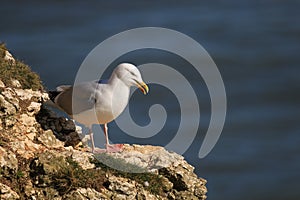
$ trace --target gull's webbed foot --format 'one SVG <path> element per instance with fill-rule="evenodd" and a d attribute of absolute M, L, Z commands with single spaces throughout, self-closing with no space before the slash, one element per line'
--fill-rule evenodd
<path fill-rule="evenodd" d="M 91 151 L 93 154 L 106 153 L 106 149 L 96 148 L 92 149 L 91 150 Z"/>
<path fill-rule="evenodd" d="M 97 147 L 93 149 L 91 149 L 91 152 L 95 154 L 104 153 L 112 153 L 121 152 L 123 150 L 123 146 L 125 145 L 122 144 L 108 144 L 110 145 L 106 145 L 106 149 L 97 148 Z"/>
<path fill-rule="evenodd" d="M 106 146 L 106 152 L 108 153 L 121 152 L 123 150 L 123 146 L 125 145 L 121 144 L 109 144 L 107 145 Z"/>

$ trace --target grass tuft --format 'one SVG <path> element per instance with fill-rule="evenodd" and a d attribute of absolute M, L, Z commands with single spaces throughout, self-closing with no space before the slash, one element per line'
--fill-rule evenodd
<path fill-rule="evenodd" d="M 37 74 L 33 72 L 29 66 L 18 60 L 15 61 L 15 63 L 11 61 L 7 60 L 4 59 L 5 53 L 7 49 L 3 43 L 1 43 L 0 46 L 0 80 L 3 81 L 6 86 L 11 87 L 12 87 L 12 80 L 18 80 L 22 86 L 23 90 L 24 89 L 43 90 L 42 82 Z"/>
<path fill-rule="evenodd" d="M 121 159 L 115 158 L 107 154 L 98 154 L 94 156 L 95 159 L 90 161 L 96 165 L 96 167 L 100 167 L 101 169 L 109 172 L 116 176 L 126 178 L 133 180 L 142 185 L 147 181 L 149 184 L 149 186 L 144 188 L 147 190 L 151 193 L 157 195 L 162 195 L 164 192 L 163 183 L 162 185 L 163 181 L 162 177 L 156 174 L 147 172 L 147 170 L 139 166 L 138 166 L 128 163 Z M 117 169 L 110 167 L 111 166 L 118 166 Z M 136 173 L 130 173 L 127 171 L 133 171 Z M 124 169 L 122 170 L 117 170 L 119 169 Z"/>
<path fill-rule="evenodd" d="M 54 187 L 59 193 L 61 195 L 63 195 L 67 193 L 72 190 L 74 190 L 79 187 L 88 188 L 94 188 L 95 190 L 100 192 L 103 187 L 103 184 L 106 180 L 105 174 L 106 173 L 101 170 L 97 170 L 93 169 L 83 170 L 81 166 L 70 158 L 67 158 L 68 166 L 61 168 L 61 170 L 56 173 L 51 175 L 52 182 Z"/>
<path fill-rule="evenodd" d="M 88 188 L 92 188 L 100 192 L 103 187 L 107 184 L 107 180 L 106 173 L 112 174 L 116 176 L 130 179 L 135 181 L 143 185 L 146 180 L 150 185 L 144 188 L 150 192 L 150 193 L 160 195 L 164 192 L 162 185 L 162 178 L 158 175 L 151 173 L 146 173 L 144 169 L 125 162 L 115 158 L 113 160 L 111 156 L 105 154 L 101 154 L 101 159 L 112 159 L 111 163 L 118 162 L 123 162 L 123 167 L 132 169 L 133 167 L 143 173 L 130 173 L 114 169 L 104 164 L 97 159 L 90 160 L 96 165 L 97 169 L 93 169 L 83 170 L 81 166 L 71 158 L 67 158 L 68 165 L 63 167 L 58 171 L 52 174 L 51 175 L 51 185 L 58 191 L 61 196 L 79 187 Z"/>

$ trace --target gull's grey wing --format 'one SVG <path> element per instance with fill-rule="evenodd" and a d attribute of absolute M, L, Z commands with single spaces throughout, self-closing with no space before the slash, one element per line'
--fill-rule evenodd
<path fill-rule="evenodd" d="M 95 98 L 95 93 L 98 88 L 102 86 L 96 81 L 91 81 L 93 82 L 88 82 L 79 84 L 73 87 L 58 87 L 64 89 L 55 99 L 55 103 L 63 110 L 68 114 L 71 115 L 77 114 L 84 111 L 91 109 L 94 107 L 96 101 Z M 74 96 L 72 100 L 72 97 L 72 96 L 74 92 Z M 72 105 L 73 102 L 73 107 Z"/>

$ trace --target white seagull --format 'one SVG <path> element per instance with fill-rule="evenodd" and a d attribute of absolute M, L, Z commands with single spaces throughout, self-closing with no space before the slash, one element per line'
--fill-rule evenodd
<path fill-rule="evenodd" d="M 65 85 L 57 87 L 57 91 L 49 92 L 50 98 L 59 108 L 67 113 L 71 118 L 80 123 L 85 125 L 89 130 L 90 139 L 92 144 L 92 153 L 105 152 L 117 152 L 122 150 L 123 144 L 109 144 L 108 135 L 108 129 L 107 124 L 117 118 L 123 111 L 128 104 L 131 86 L 136 86 L 146 95 L 149 91 L 149 89 L 142 79 L 141 73 L 135 65 L 127 63 L 122 63 L 116 67 L 108 80 L 93 81 L 81 83 L 75 86 Z M 102 124 L 106 140 L 106 149 L 96 149 L 94 143 L 92 128 L 93 124 Z"/>

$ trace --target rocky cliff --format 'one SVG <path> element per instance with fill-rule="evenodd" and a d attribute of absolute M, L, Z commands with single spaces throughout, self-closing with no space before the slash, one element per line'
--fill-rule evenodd
<path fill-rule="evenodd" d="M 13 58 L 2 44 L 0 50 L 0 186 L 0 199 L 30 199 L 34 200 L 49 199 L 131 199 L 206 199 L 207 190 L 205 186 L 206 180 L 197 177 L 193 172 L 194 168 L 185 161 L 183 157 L 173 152 L 168 152 L 162 147 L 155 146 L 125 145 L 124 152 L 92 155 L 82 141 L 72 120 L 68 120 L 62 117 L 57 117 L 54 113 L 43 106 L 43 102 L 48 101 L 48 94 L 44 92 L 39 77 L 25 64 Z"/>

